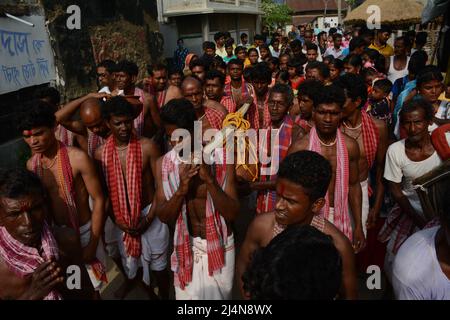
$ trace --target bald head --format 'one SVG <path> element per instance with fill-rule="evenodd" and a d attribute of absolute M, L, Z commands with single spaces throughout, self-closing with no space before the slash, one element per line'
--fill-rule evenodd
<path fill-rule="evenodd" d="M 182 81 L 181 90 L 182 88 L 183 92 L 187 85 L 188 86 L 197 86 L 201 88 L 202 87 L 202 83 L 201 82 L 198 78 L 190 76 L 188 77 L 187 77 Z"/>
<path fill-rule="evenodd" d="M 95 98 L 89 98 L 82 103 L 80 107 L 80 116 L 81 120 L 85 126 L 87 128 L 95 134 L 105 138 L 109 134 L 109 130 L 105 123 L 102 116 L 101 105 L 100 100 Z"/>
<path fill-rule="evenodd" d="M 188 77 L 183 80 L 181 87 L 182 92 L 183 96 L 191 102 L 196 109 L 199 108 L 203 107 L 203 91 L 202 84 L 199 79 L 198 79 L 194 77 Z"/>
<path fill-rule="evenodd" d="M 99 100 L 94 98 L 89 98 L 82 103 L 80 107 L 80 116 L 83 122 L 85 121 L 83 120 L 88 118 L 92 119 L 93 117 L 97 119 L 101 118 L 101 105 Z"/>

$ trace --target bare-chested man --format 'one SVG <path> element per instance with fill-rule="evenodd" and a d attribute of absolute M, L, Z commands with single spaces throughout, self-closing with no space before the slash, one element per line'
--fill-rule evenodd
<path fill-rule="evenodd" d="M 203 163 L 198 165 L 191 162 L 183 163 L 179 157 L 180 153 L 179 145 L 175 145 L 174 149 L 158 160 L 156 185 L 157 215 L 164 222 L 175 226 L 174 249 L 171 259 L 171 267 L 174 272 L 174 279 L 176 299 L 230 299 L 233 282 L 235 260 L 234 245 L 234 238 L 231 228 L 231 224 L 235 219 L 239 211 L 239 202 L 237 197 L 234 165 L 218 164 L 210 166 Z M 190 137 L 184 137 L 181 142 L 191 150 L 193 142 L 194 123 L 197 117 L 195 109 L 187 99 L 176 99 L 169 102 L 162 110 L 161 116 L 167 136 L 171 136 L 176 129 L 183 129 L 190 133 Z M 182 151 L 184 157 L 190 158 L 186 150 Z M 172 141 L 173 146 L 181 141 Z"/>
<path fill-rule="evenodd" d="M 46 198 L 46 192 L 39 178 L 27 169 L 21 169 L 5 170 L 0 173 L 0 300 L 30 300 L 91 299 L 93 289 L 85 269 L 81 267 L 81 289 L 69 290 L 66 285 L 66 268 L 70 265 L 82 266 L 81 251 L 76 249 L 76 239 L 75 232 L 67 228 L 58 228 L 49 226 L 46 221 L 49 211 L 48 202 Z"/>
<path fill-rule="evenodd" d="M 112 93 L 113 95 L 134 96 L 139 97 L 139 101 L 143 104 L 142 112 L 135 118 L 134 123 L 138 137 L 143 136 L 151 137 L 155 132 L 157 123 L 152 118 L 156 108 L 155 99 L 136 86 L 137 77 L 139 72 L 138 66 L 133 61 L 122 60 L 116 66 L 115 79 L 117 88 Z"/>
<path fill-rule="evenodd" d="M 99 178 L 93 162 L 85 152 L 75 147 L 68 147 L 57 140 L 54 133 L 55 117 L 52 111 L 43 103 L 39 101 L 32 101 L 29 106 L 19 119 L 18 128 L 22 134 L 25 141 L 30 147 L 34 155 L 27 163 L 27 168 L 39 175 L 48 192 L 51 205 L 52 221 L 56 226 L 67 226 L 75 230 L 79 239 L 79 244 L 83 249 L 83 258 L 89 273 L 95 289 L 99 290 L 101 286 L 106 280 L 106 273 L 103 262 L 105 254 L 103 250 L 103 246 L 99 243 L 103 230 L 105 202 Z M 92 212 L 89 206 L 89 195 L 92 200 Z"/>
<path fill-rule="evenodd" d="M 323 210 L 326 219 L 332 223 L 352 241 L 356 253 L 362 250 L 365 245 L 365 239 L 361 219 L 361 203 L 362 199 L 358 168 L 359 158 L 359 149 L 356 141 L 340 131 L 339 127 L 341 120 L 343 106 L 345 102 L 345 95 L 342 89 L 334 85 L 323 87 L 321 95 L 314 97 L 314 103 L 313 120 L 315 124 L 307 136 L 300 137 L 291 145 L 289 153 L 304 150 L 309 150 L 317 152 L 324 156 L 332 165 L 332 176 Z M 348 205 L 351 210 L 353 220 L 349 215 Z"/>
<path fill-rule="evenodd" d="M 269 128 L 270 124 L 270 116 L 268 104 L 269 94 L 268 95 L 269 86 L 272 81 L 272 74 L 269 68 L 264 64 L 261 63 L 252 68 L 251 75 L 251 80 L 253 88 L 253 92 L 254 104 L 248 109 L 247 117 L 250 122 L 251 128 L 257 129 L 262 129 Z"/>
<path fill-rule="evenodd" d="M 294 123 L 294 119 L 288 114 L 288 112 L 293 103 L 294 95 L 291 88 L 287 85 L 277 84 L 270 89 L 268 104 L 271 117 L 271 124 L 265 135 L 264 153 L 271 159 L 271 163 L 261 165 L 259 181 L 250 182 L 250 189 L 258 191 L 257 206 L 257 213 L 272 212 L 275 208 L 276 199 L 275 186 L 275 182 L 280 162 L 286 157 L 289 148 L 292 142 L 296 137 L 300 129 L 304 135 L 304 132 L 298 125 Z"/>
<path fill-rule="evenodd" d="M 352 74 L 347 74 L 340 77 L 335 84 L 343 88 L 346 95 L 346 100 L 343 111 L 343 119 L 340 130 L 357 141 L 360 150 L 359 167 L 359 179 L 362 191 L 362 224 L 364 233 L 367 238 L 367 228 L 373 228 L 379 216 L 384 197 L 384 189 L 383 178 L 385 159 L 388 141 L 387 128 L 385 122 L 380 120 L 371 118 L 366 112 L 362 112 L 361 109 L 365 104 L 367 99 L 367 89 L 363 81 L 359 76 Z M 369 172 L 375 164 L 376 171 L 376 179 L 373 184 L 375 187 L 375 201 L 372 209 L 369 209 L 369 184 L 368 182 Z"/>
<path fill-rule="evenodd" d="M 55 113 L 56 118 L 58 123 L 61 123 L 64 127 L 73 132 L 84 137 L 86 141 L 84 149 L 89 155 L 91 157 L 93 157 L 95 151 L 99 146 L 103 144 L 105 139 L 109 136 L 110 131 L 102 117 L 101 103 L 99 99 L 109 96 L 105 93 L 90 93 L 90 94 L 72 101 L 67 104 Z M 73 116 L 79 109 L 80 119 L 73 120 Z"/>
<path fill-rule="evenodd" d="M 343 260 L 341 291 L 342 299 L 357 299 L 357 284 L 354 255 L 351 244 L 347 237 L 332 224 L 326 220 L 320 212 L 325 204 L 325 197 L 332 175 L 330 164 L 325 158 L 317 153 L 309 151 L 300 151 L 289 155 L 281 163 L 276 183 L 277 198 L 275 211 L 258 215 L 250 225 L 239 255 L 237 265 L 239 286 L 244 297 L 246 296 L 242 286 L 242 275 L 245 271 L 255 251 L 259 248 L 264 247 L 278 234 L 291 225 L 312 225 L 320 231 L 332 237 L 333 241 Z"/>
<path fill-rule="evenodd" d="M 155 208 L 152 204 L 154 196 L 154 176 L 156 161 L 160 155 L 159 148 L 153 141 L 143 137 L 137 138 L 133 131 L 133 108 L 125 98 L 118 96 L 110 99 L 105 106 L 107 125 L 111 131 L 111 135 L 102 146 L 95 151 L 95 159 L 101 162 L 108 191 L 111 202 L 112 212 L 111 216 L 121 231 L 118 237 L 118 246 L 127 279 L 124 284 L 116 293 L 118 298 L 124 298 L 132 286 L 137 274 L 138 267 L 142 264 L 143 268 L 143 281 L 146 285 L 150 295 L 155 295 L 150 287 L 150 268 L 155 274 L 159 288 L 159 292 L 162 298 L 168 299 L 168 274 L 166 269 L 167 261 L 167 249 L 169 238 L 168 227 L 155 216 Z"/>
<path fill-rule="evenodd" d="M 185 98 L 191 102 L 194 107 L 196 115 L 196 120 L 201 121 L 202 123 L 202 129 L 204 133 L 208 129 L 212 128 L 220 130 L 222 127 L 222 123 L 228 111 L 220 104 L 215 101 L 211 100 L 205 101 L 203 92 L 203 88 L 201 82 L 197 78 L 193 77 L 188 77 L 183 80 L 181 87 L 182 93 Z"/>
<path fill-rule="evenodd" d="M 149 104 L 151 115 L 154 122 L 158 127 L 161 127 L 161 122 L 159 113 L 162 107 L 168 102 L 173 99 L 182 97 L 181 91 L 179 87 L 172 85 L 168 84 L 168 71 L 166 66 L 162 64 L 157 64 L 153 65 L 149 65 L 147 69 L 148 69 L 149 77 L 146 82 L 149 86 L 149 90 L 147 90 L 150 94 L 146 100 L 145 104 Z M 156 108 L 153 106 L 156 102 Z"/>

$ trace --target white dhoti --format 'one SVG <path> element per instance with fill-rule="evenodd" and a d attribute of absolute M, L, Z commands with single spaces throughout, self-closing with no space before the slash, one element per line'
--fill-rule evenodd
<path fill-rule="evenodd" d="M 367 239 L 367 229 L 366 225 L 370 208 L 369 201 L 368 186 L 369 182 L 367 178 L 364 182 L 360 182 L 362 193 L 362 220 L 361 218 L 364 235 Z"/>
<path fill-rule="evenodd" d="M 367 229 L 366 225 L 370 208 L 369 202 L 368 187 L 368 178 L 364 181 L 360 182 L 362 193 L 362 203 L 361 201 L 362 206 L 361 219 L 364 236 L 367 238 Z M 351 216 L 352 229 L 354 230 L 355 228 L 355 223 L 351 209 L 350 204 L 349 207 L 349 212 Z"/>
<path fill-rule="evenodd" d="M 220 272 L 216 272 L 213 276 L 209 276 L 208 267 L 207 240 L 197 237 L 192 239 L 193 263 L 192 281 L 182 289 L 175 285 L 176 300 L 227 300 L 231 299 L 232 293 L 235 265 L 235 257 L 234 236 L 233 234 L 228 237 L 225 249 L 225 263 Z"/>
<path fill-rule="evenodd" d="M 91 238 L 91 220 L 79 228 L 81 247 L 84 248 L 88 245 Z M 100 291 L 103 285 L 103 282 L 97 278 L 93 270 L 91 265 L 85 264 L 87 271 L 94 289 L 95 291 Z M 98 244 L 96 254 L 97 259 L 102 263 L 106 269 L 106 254 L 103 245 L 102 239 L 100 237 Z"/>
<path fill-rule="evenodd" d="M 127 255 L 123 239 L 124 232 L 119 229 L 118 242 L 118 247 L 126 276 L 130 279 L 135 279 L 138 267 L 143 267 L 143 282 L 148 285 L 150 285 L 150 268 L 154 271 L 161 271 L 165 269 L 167 265 L 167 252 L 169 241 L 169 233 L 168 226 L 160 221 L 158 217 L 155 216 L 150 226 L 141 236 L 142 251 L 139 258 L 132 257 Z M 142 210 L 141 215 L 143 218 L 147 215 L 151 208 L 151 204 Z"/>

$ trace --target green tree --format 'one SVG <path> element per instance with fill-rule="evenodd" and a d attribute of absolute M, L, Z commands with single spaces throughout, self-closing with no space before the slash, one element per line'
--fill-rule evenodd
<path fill-rule="evenodd" d="M 262 0 L 261 8 L 264 13 L 263 20 L 263 24 L 273 27 L 279 25 L 283 25 L 292 21 L 292 16 L 293 12 L 287 5 L 283 4 L 284 5 L 277 4 L 272 0 Z"/>

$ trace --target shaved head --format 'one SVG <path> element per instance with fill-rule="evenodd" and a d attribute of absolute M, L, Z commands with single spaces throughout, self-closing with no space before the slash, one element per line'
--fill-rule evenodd
<path fill-rule="evenodd" d="M 85 126 L 87 128 L 95 134 L 100 136 L 104 138 L 109 134 L 109 130 L 102 116 L 101 103 L 99 99 L 93 98 L 89 98 L 82 103 L 80 107 L 80 116 L 81 120 Z"/>
<path fill-rule="evenodd" d="M 184 97 L 190 101 L 193 105 L 195 109 L 202 108 L 203 106 L 203 89 L 201 81 L 197 78 L 193 77 L 188 77 L 183 80 L 181 87 L 182 93 Z"/>
<path fill-rule="evenodd" d="M 196 86 L 202 87 L 202 83 L 201 82 L 198 78 L 190 76 L 184 79 L 181 86 L 182 91 L 183 90 L 187 87 L 186 86 L 198 85 Z"/>

